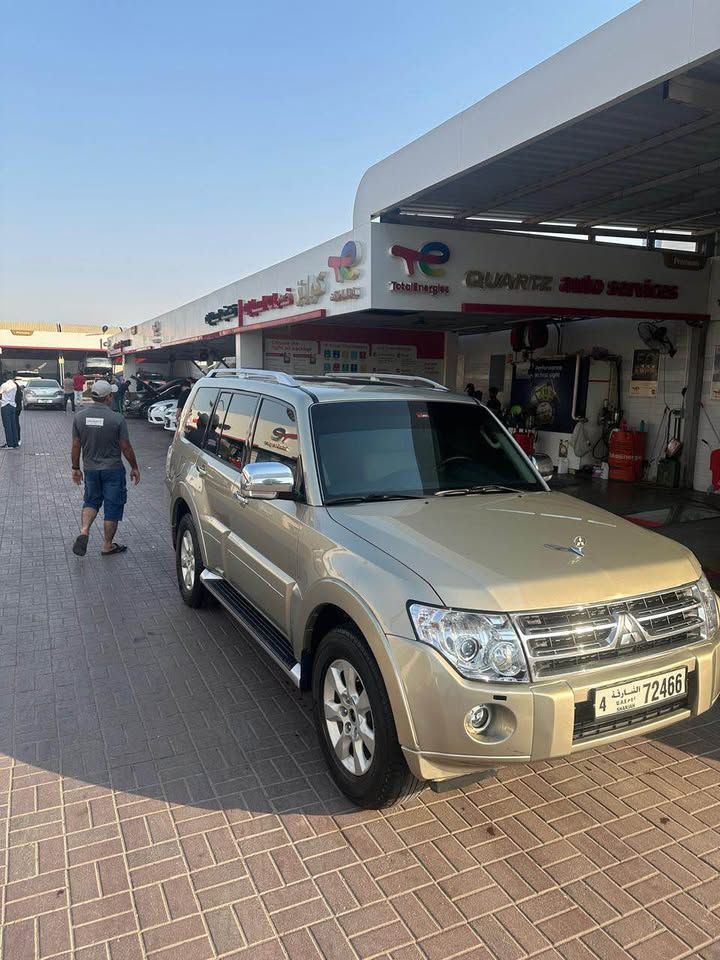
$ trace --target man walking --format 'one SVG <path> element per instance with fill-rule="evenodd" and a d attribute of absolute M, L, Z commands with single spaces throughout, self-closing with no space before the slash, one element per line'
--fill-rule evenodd
<path fill-rule="evenodd" d="M 129 441 L 127 423 L 122 415 L 111 409 L 113 394 L 118 388 L 103 380 L 97 380 L 91 388 L 92 405 L 81 409 L 74 417 L 71 461 L 73 482 L 80 485 L 83 480 L 83 473 L 80 469 L 80 455 L 82 451 L 84 474 L 84 495 L 80 532 L 73 545 L 73 552 L 78 556 L 86 555 L 90 529 L 102 505 L 104 504 L 104 541 L 101 553 L 103 557 L 126 552 L 127 546 L 113 542 L 119 522 L 122 518 L 127 497 L 125 469 L 122 462 L 123 455 L 131 467 L 131 480 L 136 486 L 140 480 L 140 473 L 134 451 Z"/>
<path fill-rule="evenodd" d="M 17 434 L 18 420 L 16 412 L 16 401 L 17 387 L 12 377 L 7 377 L 0 387 L 0 414 L 5 434 L 5 447 L 16 449 L 19 445 L 19 439 Z"/>
<path fill-rule="evenodd" d="M 82 401 L 82 396 L 86 381 L 85 376 L 79 371 L 73 376 L 73 385 L 75 401 L 79 405 Z"/>
<path fill-rule="evenodd" d="M 15 403 L 16 411 L 16 420 L 17 440 L 18 446 L 22 445 L 21 435 L 20 418 L 23 407 L 23 397 L 24 393 L 22 385 L 17 380 L 17 373 L 13 372 L 12 377 L 16 387 Z"/>
<path fill-rule="evenodd" d="M 68 374 L 66 374 L 63 381 L 64 399 L 64 411 L 67 412 L 67 408 L 68 400 L 71 404 L 72 412 L 74 413 L 76 409 L 73 377 Z"/>

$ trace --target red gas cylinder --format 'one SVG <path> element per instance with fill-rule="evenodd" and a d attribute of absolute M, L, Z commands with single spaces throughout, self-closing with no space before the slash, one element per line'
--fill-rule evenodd
<path fill-rule="evenodd" d="M 532 456 L 534 452 L 534 434 L 526 432 L 513 431 L 513 437 L 518 444 L 528 456 Z"/>
<path fill-rule="evenodd" d="M 630 482 L 640 480 L 642 476 L 646 437 L 644 432 L 621 430 L 615 430 L 610 437 L 608 462 L 609 463 L 609 479 Z"/>
<path fill-rule="evenodd" d="M 712 486 L 715 491 L 720 491 L 720 449 L 716 449 L 711 452 L 710 459 L 710 467 L 712 479 Z"/>

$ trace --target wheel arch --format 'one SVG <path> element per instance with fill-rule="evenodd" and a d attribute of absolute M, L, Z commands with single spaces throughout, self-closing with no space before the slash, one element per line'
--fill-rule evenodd
<path fill-rule="evenodd" d="M 321 586 L 322 596 L 318 590 L 315 601 L 308 604 L 309 613 L 305 619 L 301 657 L 303 688 L 310 689 L 314 654 L 323 637 L 334 627 L 342 624 L 355 627 L 366 643 L 380 670 L 390 702 L 400 743 L 404 746 L 416 748 L 417 742 L 411 713 L 389 642 L 376 617 L 363 599 L 349 589 L 345 584 L 324 582 Z"/>

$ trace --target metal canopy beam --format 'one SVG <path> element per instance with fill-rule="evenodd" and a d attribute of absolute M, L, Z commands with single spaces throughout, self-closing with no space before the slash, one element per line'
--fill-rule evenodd
<path fill-rule="evenodd" d="M 452 227 L 452 229 L 470 232 L 489 232 L 520 233 L 524 235 L 540 234 L 554 236 L 570 235 L 579 239 L 585 238 L 592 240 L 597 238 L 608 237 L 631 240 L 646 240 L 650 239 L 686 242 L 694 242 L 697 236 L 682 232 L 656 232 L 660 228 L 646 229 L 624 229 L 609 227 L 590 227 L 586 228 L 576 225 L 561 225 L 546 223 L 531 225 L 520 222 L 487 219 L 455 221 L 445 217 L 425 216 L 400 212 L 382 215 L 381 222 L 401 224 L 434 229 Z M 707 232 L 713 233 L 716 228 L 708 228 Z"/>
<path fill-rule="evenodd" d="M 588 174 L 602 168 L 636 156 L 641 153 L 658 148 L 680 139 L 720 124 L 720 112 L 698 119 L 652 138 L 620 149 L 559 173 L 492 198 L 480 207 L 470 208 L 457 215 L 459 219 L 480 215 L 484 210 L 497 209 L 522 198 Z M 552 217 L 543 217 L 540 219 L 552 219 Z"/>
<path fill-rule="evenodd" d="M 586 200 L 574 205 L 545 212 L 541 215 L 528 218 L 523 221 L 526 226 L 550 220 L 577 219 L 574 215 L 588 208 L 597 208 L 603 204 L 638 194 L 696 176 L 702 176 L 720 169 L 720 157 L 707 162 L 687 168 L 601 196 Z M 662 201 L 658 201 L 657 205 L 661 205 Z"/>

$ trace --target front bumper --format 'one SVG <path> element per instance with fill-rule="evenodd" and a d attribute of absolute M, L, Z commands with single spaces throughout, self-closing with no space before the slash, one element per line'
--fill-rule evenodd
<path fill-rule="evenodd" d="M 501 765 L 567 756 L 581 750 L 657 730 L 708 710 L 720 694 L 720 638 L 654 654 L 640 656 L 560 678 L 522 684 L 477 682 L 464 679 L 434 649 L 417 641 L 396 637 L 388 638 L 409 707 L 417 744 L 402 747 L 413 775 L 426 780 L 442 780 Z M 628 683 L 685 666 L 688 672 L 688 699 L 674 703 L 673 710 L 621 715 L 621 726 L 605 725 L 596 731 L 578 720 L 586 715 L 593 691 L 600 686 Z M 494 720 L 484 734 L 467 733 L 464 719 L 471 709 L 480 704 L 492 705 Z"/>

